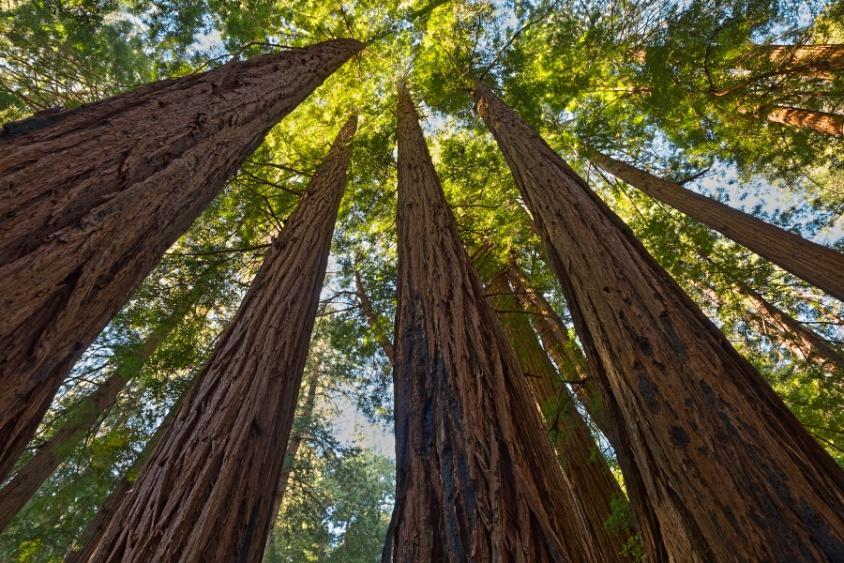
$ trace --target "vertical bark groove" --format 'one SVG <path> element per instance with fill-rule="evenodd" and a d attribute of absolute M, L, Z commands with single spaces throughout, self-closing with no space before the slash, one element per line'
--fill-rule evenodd
<path fill-rule="evenodd" d="M 91 561 L 259 561 L 264 551 L 278 485 L 326 267 L 334 225 L 346 179 L 350 142 L 356 126 L 352 118 L 342 129 L 330 151 L 314 175 L 307 192 L 271 248 L 236 315 L 160 443 L 155 448 L 138 479 L 92 551 Z"/>
<path fill-rule="evenodd" d="M 207 73 L 158 82 L 110 99 L 43 119 L 33 118 L 0 137 L 0 289 L 0 476 L 2 480 L 32 435 L 68 370 L 142 281 L 168 247 L 182 234 L 278 121 L 291 111 L 362 46 L 354 40 L 339 40 L 228 64 Z"/>
<path fill-rule="evenodd" d="M 735 209 L 617 160 L 591 148 L 587 148 L 587 156 L 592 163 L 654 198 L 678 210 L 749 249 L 798 277 L 818 287 L 838 299 L 844 300 L 844 255 L 832 249 L 815 243 Z"/>
<path fill-rule="evenodd" d="M 802 560 L 835 561 L 844 559 L 844 473 L 802 427 L 751 365 L 743 359 L 648 253 L 625 225 L 533 130 L 483 85 L 476 88 L 477 109 L 495 137 L 504 154 L 545 243 L 550 264 L 560 280 L 579 335 L 618 435 L 617 451 L 648 557 L 654 561 L 762 560 L 784 562 Z"/>
<path fill-rule="evenodd" d="M 429 561 L 600 561 L 599 555 L 586 540 L 588 527 L 573 498 L 571 487 L 557 464 L 515 358 L 485 297 L 479 280 L 460 241 L 453 218 L 447 206 L 407 90 L 400 85 L 398 112 L 399 201 L 398 206 L 398 305 L 394 375 L 397 464 L 396 504 L 384 552 L 385 559 L 404 562 Z"/>

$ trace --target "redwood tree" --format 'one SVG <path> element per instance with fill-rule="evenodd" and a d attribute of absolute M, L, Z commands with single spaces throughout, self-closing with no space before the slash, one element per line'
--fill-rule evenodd
<path fill-rule="evenodd" d="M 844 115 L 797 107 L 775 105 L 769 108 L 763 108 L 760 112 L 763 118 L 770 122 L 786 125 L 797 128 L 811 130 L 819 133 L 836 137 L 844 137 Z"/>
<path fill-rule="evenodd" d="M 344 187 L 349 155 L 348 144 L 355 130 L 354 118 L 344 126 L 326 158 L 315 173 L 305 196 L 273 245 L 233 321 L 221 339 L 200 377 L 185 399 L 173 423 L 154 450 L 134 486 L 112 518 L 91 554 L 91 561 L 147 561 L 170 560 L 215 561 L 260 561 L 270 524 L 309 343 L 327 263 L 334 224 Z"/>
<path fill-rule="evenodd" d="M 654 198 L 669 205 L 735 241 L 793 274 L 822 289 L 839 300 L 844 300 L 844 255 L 830 248 L 817 244 L 735 209 L 620 161 L 587 146 L 586 154 L 592 163 Z"/>
<path fill-rule="evenodd" d="M 617 452 L 649 560 L 837 561 L 844 559 L 844 473 L 798 422 L 755 369 L 734 350 L 717 328 L 710 322 L 656 262 L 621 221 L 530 127 L 481 83 L 475 90 L 477 109 L 499 143 L 544 242 L 550 263 L 561 283 L 578 332 L 617 434 Z"/>
<path fill-rule="evenodd" d="M 386 561 L 598 561 L 601 557 L 588 540 L 588 528 L 577 508 L 570 485 L 560 471 L 521 372 L 466 253 L 437 179 L 409 93 L 400 85 L 398 108 L 398 304 L 394 373 L 397 468 L 396 503 L 384 553 Z"/>
<path fill-rule="evenodd" d="M 527 311 L 521 307 L 508 283 L 507 272 L 503 271 L 492 278 L 486 287 L 508 339 L 516 353 L 517 358 L 545 422 L 545 427 L 563 470 L 571 483 L 577 500 L 589 525 L 593 543 L 605 561 L 619 560 L 626 541 L 630 534 L 630 529 L 609 528 L 615 503 L 624 502 L 624 496 L 577 408 L 564 382 L 566 371 L 561 375 L 550 361 L 531 325 Z"/>
<path fill-rule="evenodd" d="M 33 433 L 63 379 L 76 360 L 130 296 L 165 251 L 205 207 L 244 160 L 258 147 L 266 133 L 362 46 L 354 40 L 337 40 L 238 62 L 234 61 L 206 73 L 153 83 L 108 100 L 7 126 L 0 138 L 0 332 L 0 481 L 4 478 Z"/>

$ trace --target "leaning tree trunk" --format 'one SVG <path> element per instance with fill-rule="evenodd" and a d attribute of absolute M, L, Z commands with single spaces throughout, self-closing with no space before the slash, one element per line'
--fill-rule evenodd
<path fill-rule="evenodd" d="M 628 529 L 608 529 L 607 525 L 613 514 L 613 503 L 623 502 L 624 497 L 604 458 L 576 407 L 573 399 L 562 379 L 540 344 L 526 311 L 512 293 L 505 271 L 493 277 L 486 286 L 504 331 L 508 338 L 543 416 L 548 434 L 564 472 L 571 483 L 577 500 L 590 527 L 592 543 L 604 561 L 619 560 L 626 541 L 633 533 Z"/>
<path fill-rule="evenodd" d="M 801 129 L 811 130 L 823 134 L 838 137 L 844 136 L 844 115 L 802 108 L 785 106 L 775 106 L 762 112 L 763 118 L 770 122 L 782 124 Z"/>
<path fill-rule="evenodd" d="M 671 182 L 612 158 L 587 146 L 586 153 L 592 163 L 656 199 L 669 205 L 742 245 L 798 277 L 820 288 L 840 300 L 844 300 L 844 255 L 832 249 L 815 243 L 709 198 L 693 192 Z"/>
<path fill-rule="evenodd" d="M 477 109 L 497 139 L 545 243 L 551 266 L 561 283 L 579 335 L 615 427 L 617 452 L 648 557 L 653 561 L 753 561 L 842 560 L 844 556 L 844 473 L 800 424 L 756 370 L 733 349 L 726 339 L 647 252 L 633 234 L 572 169 L 529 127 L 483 85 L 476 88 Z"/>
<path fill-rule="evenodd" d="M 178 401 L 169 411 L 138 457 L 133 462 L 129 469 L 122 475 L 94 517 L 88 524 L 78 539 L 78 549 L 71 548 L 65 555 L 64 563 L 87 563 L 115 513 L 131 490 L 134 482 L 130 477 L 138 474 L 143 467 L 158 442 L 171 426 L 182 403 L 187 393 L 181 395 Z"/>
<path fill-rule="evenodd" d="M 394 375 L 397 464 L 396 503 L 384 553 L 385 559 L 404 562 L 435 561 L 599 561 L 598 553 L 589 542 L 588 528 L 550 447 L 521 372 L 463 246 L 437 178 L 409 94 L 400 85 L 398 112 L 398 305 Z"/>
<path fill-rule="evenodd" d="M 284 459 L 278 452 L 286 450 L 329 252 L 332 232 L 344 186 L 349 156 L 348 144 L 355 130 L 354 118 L 344 126 L 329 153 L 315 173 L 308 191 L 271 249 L 230 327 L 226 330 L 199 379 L 186 398 L 172 426 L 155 449 L 129 495 L 125 499 L 92 552 L 91 561 L 148 561 L 171 560 L 214 561 L 259 561 L 263 553 Z"/>
<path fill-rule="evenodd" d="M 140 374 L 146 362 L 186 315 L 192 306 L 209 288 L 206 277 L 214 274 L 214 269 L 209 269 L 195 286 L 174 306 L 172 311 L 162 320 L 142 342 L 136 343 L 122 353 L 108 378 L 89 396 L 82 399 L 67 416 L 68 420 L 15 473 L 13 478 L 0 491 L 0 533 L 5 528 L 58 466 L 66 460 L 82 437 L 89 433 L 102 417 L 103 413 L 112 407 L 121 391 Z"/>
<path fill-rule="evenodd" d="M 507 273 L 508 280 L 520 304 L 521 309 L 525 310 L 529 315 L 543 346 L 566 380 L 571 383 L 576 395 L 598 428 L 613 446 L 615 439 L 613 429 L 606 412 L 596 382 L 587 373 L 587 361 L 578 345 L 569 336 L 564 323 L 541 293 L 531 287 L 524 273 L 516 265 L 512 265 Z"/>
<path fill-rule="evenodd" d="M 395 362 L 394 349 L 393 345 L 380 328 L 379 318 L 372 305 L 358 271 L 354 269 L 354 276 L 356 295 L 365 318 L 370 328 L 391 364 L 395 367 Z"/>
<path fill-rule="evenodd" d="M 68 370 L 150 271 L 162 254 L 186 229 L 240 165 L 258 147 L 266 133 L 362 46 L 354 40 L 337 40 L 241 62 L 232 62 L 205 74 L 158 82 L 105 101 L 18 124 L 0 137 L 0 319 L 0 482 L 33 434 Z"/>
<path fill-rule="evenodd" d="M 783 311 L 770 302 L 748 285 L 740 282 L 738 286 L 739 291 L 747 297 L 756 310 L 757 315 L 769 323 L 773 324 L 782 338 L 791 341 L 796 349 L 805 361 L 811 361 L 827 365 L 833 370 L 844 374 L 844 355 L 823 338 Z"/>
<path fill-rule="evenodd" d="M 172 327 L 168 327 L 163 331 L 154 331 L 141 344 L 125 364 L 116 366 L 114 372 L 89 396 L 84 398 L 79 405 L 75 405 L 68 415 L 69 421 L 61 426 L 14 475 L 10 482 L 0 489 L 0 532 L 5 529 L 15 516 L 59 465 L 71 454 L 75 446 L 101 418 L 102 414 L 114 404 L 119 394 L 140 371 L 146 361 L 153 353 Z"/>
<path fill-rule="evenodd" d="M 831 79 L 844 69 L 844 44 L 819 44 L 815 45 L 765 45 L 757 47 L 752 51 L 753 55 L 765 58 L 784 74 L 802 74 L 824 79 Z"/>

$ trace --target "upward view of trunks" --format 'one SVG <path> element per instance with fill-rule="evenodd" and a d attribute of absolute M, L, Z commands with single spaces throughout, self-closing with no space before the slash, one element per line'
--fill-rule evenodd
<path fill-rule="evenodd" d="M 203 74 L 155 83 L 105 101 L 20 124 L 0 138 L 0 187 L 7 195 L 0 203 L 0 478 L 4 477 L 34 432 L 60 384 L 76 360 L 147 275 L 166 249 L 185 231 L 241 164 L 260 144 L 268 130 L 306 98 L 322 81 L 362 47 L 355 41 L 336 41 L 230 64 Z"/>
<path fill-rule="evenodd" d="M 65 561 L 69 563 L 280 563 L 294 561 L 381 563 L 844 563 L 844 93 L 842 0 L 818 0 L 797 15 L 788 1 L 670 2 L 403 0 L 395 2 L 244 0 L 232 2 L 0 1 L 0 561 Z"/>

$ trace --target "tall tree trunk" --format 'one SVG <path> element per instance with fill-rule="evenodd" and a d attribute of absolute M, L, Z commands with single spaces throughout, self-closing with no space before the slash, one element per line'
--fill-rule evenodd
<path fill-rule="evenodd" d="M 493 277 L 486 286 L 492 303 L 531 389 L 545 421 L 545 426 L 562 468 L 569 480 L 591 531 L 591 540 L 603 561 L 619 560 L 626 541 L 632 534 L 631 530 L 608 530 L 606 526 L 613 514 L 613 503 L 623 501 L 623 495 L 604 458 L 594 441 L 559 373 L 540 344 L 526 311 L 512 293 L 505 271 Z"/>
<path fill-rule="evenodd" d="M 376 337 L 385 354 L 394 368 L 395 365 L 394 346 L 380 329 L 379 319 L 366 292 L 366 290 L 356 268 L 354 274 L 356 294 L 365 318 L 371 330 Z"/>
<path fill-rule="evenodd" d="M 266 550 L 271 548 L 273 523 L 277 520 L 280 507 L 284 497 L 293 470 L 293 466 L 305 437 L 305 432 L 308 428 L 312 419 L 316 401 L 316 392 L 318 380 L 317 374 L 313 373 L 310 377 L 305 399 L 301 412 L 297 414 L 296 420 L 294 424 L 293 433 L 286 448 L 286 453 L 273 505 L 270 529 L 267 539 Z"/>
<path fill-rule="evenodd" d="M 396 504 L 384 552 L 386 559 L 404 562 L 431 561 L 599 561 L 599 556 L 589 541 L 588 526 L 579 512 L 569 484 L 559 468 L 520 370 L 459 237 L 453 217 L 448 209 L 407 90 L 400 85 L 398 109 L 398 305 L 394 377 L 397 462 Z"/>
<path fill-rule="evenodd" d="M 791 341 L 802 358 L 807 361 L 815 361 L 821 364 L 826 364 L 833 370 L 844 374 L 844 355 L 823 338 L 783 311 L 767 300 L 747 284 L 740 283 L 736 285 L 740 292 L 746 296 L 754 307 L 758 315 L 768 323 L 773 324 L 782 338 Z"/>
<path fill-rule="evenodd" d="M 844 69 L 844 44 L 819 44 L 815 45 L 766 45 L 757 47 L 754 51 L 754 55 L 762 56 L 781 69 L 783 73 L 792 74 L 804 74 L 826 79 L 831 79 L 837 75 L 837 71 Z"/>
<path fill-rule="evenodd" d="M 172 424 L 181 405 L 187 393 L 182 395 L 166 416 L 140 454 L 133 462 L 130 469 L 123 474 L 97 513 L 79 537 L 79 549 L 70 549 L 65 555 L 65 563 L 87 563 L 102 536 L 115 513 L 131 490 L 134 483 L 130 476 L 139 474 L 150 455 L 161 438 L 168 430 Z M 195 378 L 193 384 L 197 383 Z"/>
<path fill-rule="evenodd" d="M 796 107 L 780 106 L 774 106 L 771 108 L 763 111 L 763 116 L 767 121 L 786 125 L 797 128 L 811 130 L 823 134 L 838 137 L 844 136 L 844 115 Z"/>
<path fill-rule="evenodd" d="M 324 276 L 334 224 L 344 188 L 350 141 L 356 127 L 354 118 L 346 124 L 314 176 L 308 190 L 271 249 L 236 315 L 179 411 L 176 420 L 155 449 L 129 495 L 124 500 L 92 553 L 91 561 L 155 561 L 160 560 L 259 561 L 263 553 L 284 458 L 277 453 L 288 441 Z"/>
<path fill-rule="evenodd" d="M 587 156 L 592 163 L 656 199 L 680 211 L 749 249 L 798 277 L 820 288 L 840 300 L 844 300 L 844 255 L 832 249 L 815 243 L 735 209 L 608 156 L 592 148 L 586 148 Z"/>
<path fill-rule="evenodd" d="M 66 460 L 80 440 L 94 428 L 104 412 L 111 408 L 124 388 L 139 375 L 145 364 L 159 346 L 172 332 L 197 300 L 209 290 L 208 277 L 216 273 L 216 268 L 209 268 L 199 280 L 142 342 L 135 343 L 123 350 L 112 370 L 112 374 L 90 395 L 75 405 L 67 416 L 67 420 L 26 463 L 19 468 L 10 482 L 0 490 L 0 533 L 5 528 L 58 466 Z"/>
<path fill-rule="evenodd" d="M 0 279 L 0 482 L 32 436 L 68 370 L 142 281 L 168 247 L 184 232 L 242 163 L 259 145 L 267 131 L 299 104 L 339 66 L 362 47 L 353 40 L 338 40 L 230 64 L 200 75 L 158 82 L 92 105 L 22 122 L 0 137 Z"/>
<path fill-rule="evenodd" d="M 844 559 L 844 473 L 799 423 L 756 370 L 731 347 L 728 341 L 649 254 L 626 226 L 531 128 L 480 83 L 475 91 L 478 111 L 497 139 L 545 243 L 550 263 L 561 283 L 579 335 L 617 433 L 617 452 L 648 558 L 653 561 L 795 561 L 800 560 L 835 561 Z"/>
<path fill-rule="evenodd" d="M 68 415 L 69 419 L 14 475 L 11 481 L 0 490 L 0 532 L 5 529 L 15 516 L 59 465 L 70 455 L 77 444 L 100 419 L 103 413 L 115 403 L 119 394 L 125 387 L 140 371 L 143 365 L 173 326 L 161 331 L 153 331 L 124 365 L 118 365 L 110 376 L 89 396 L 84 398 Z"/>

